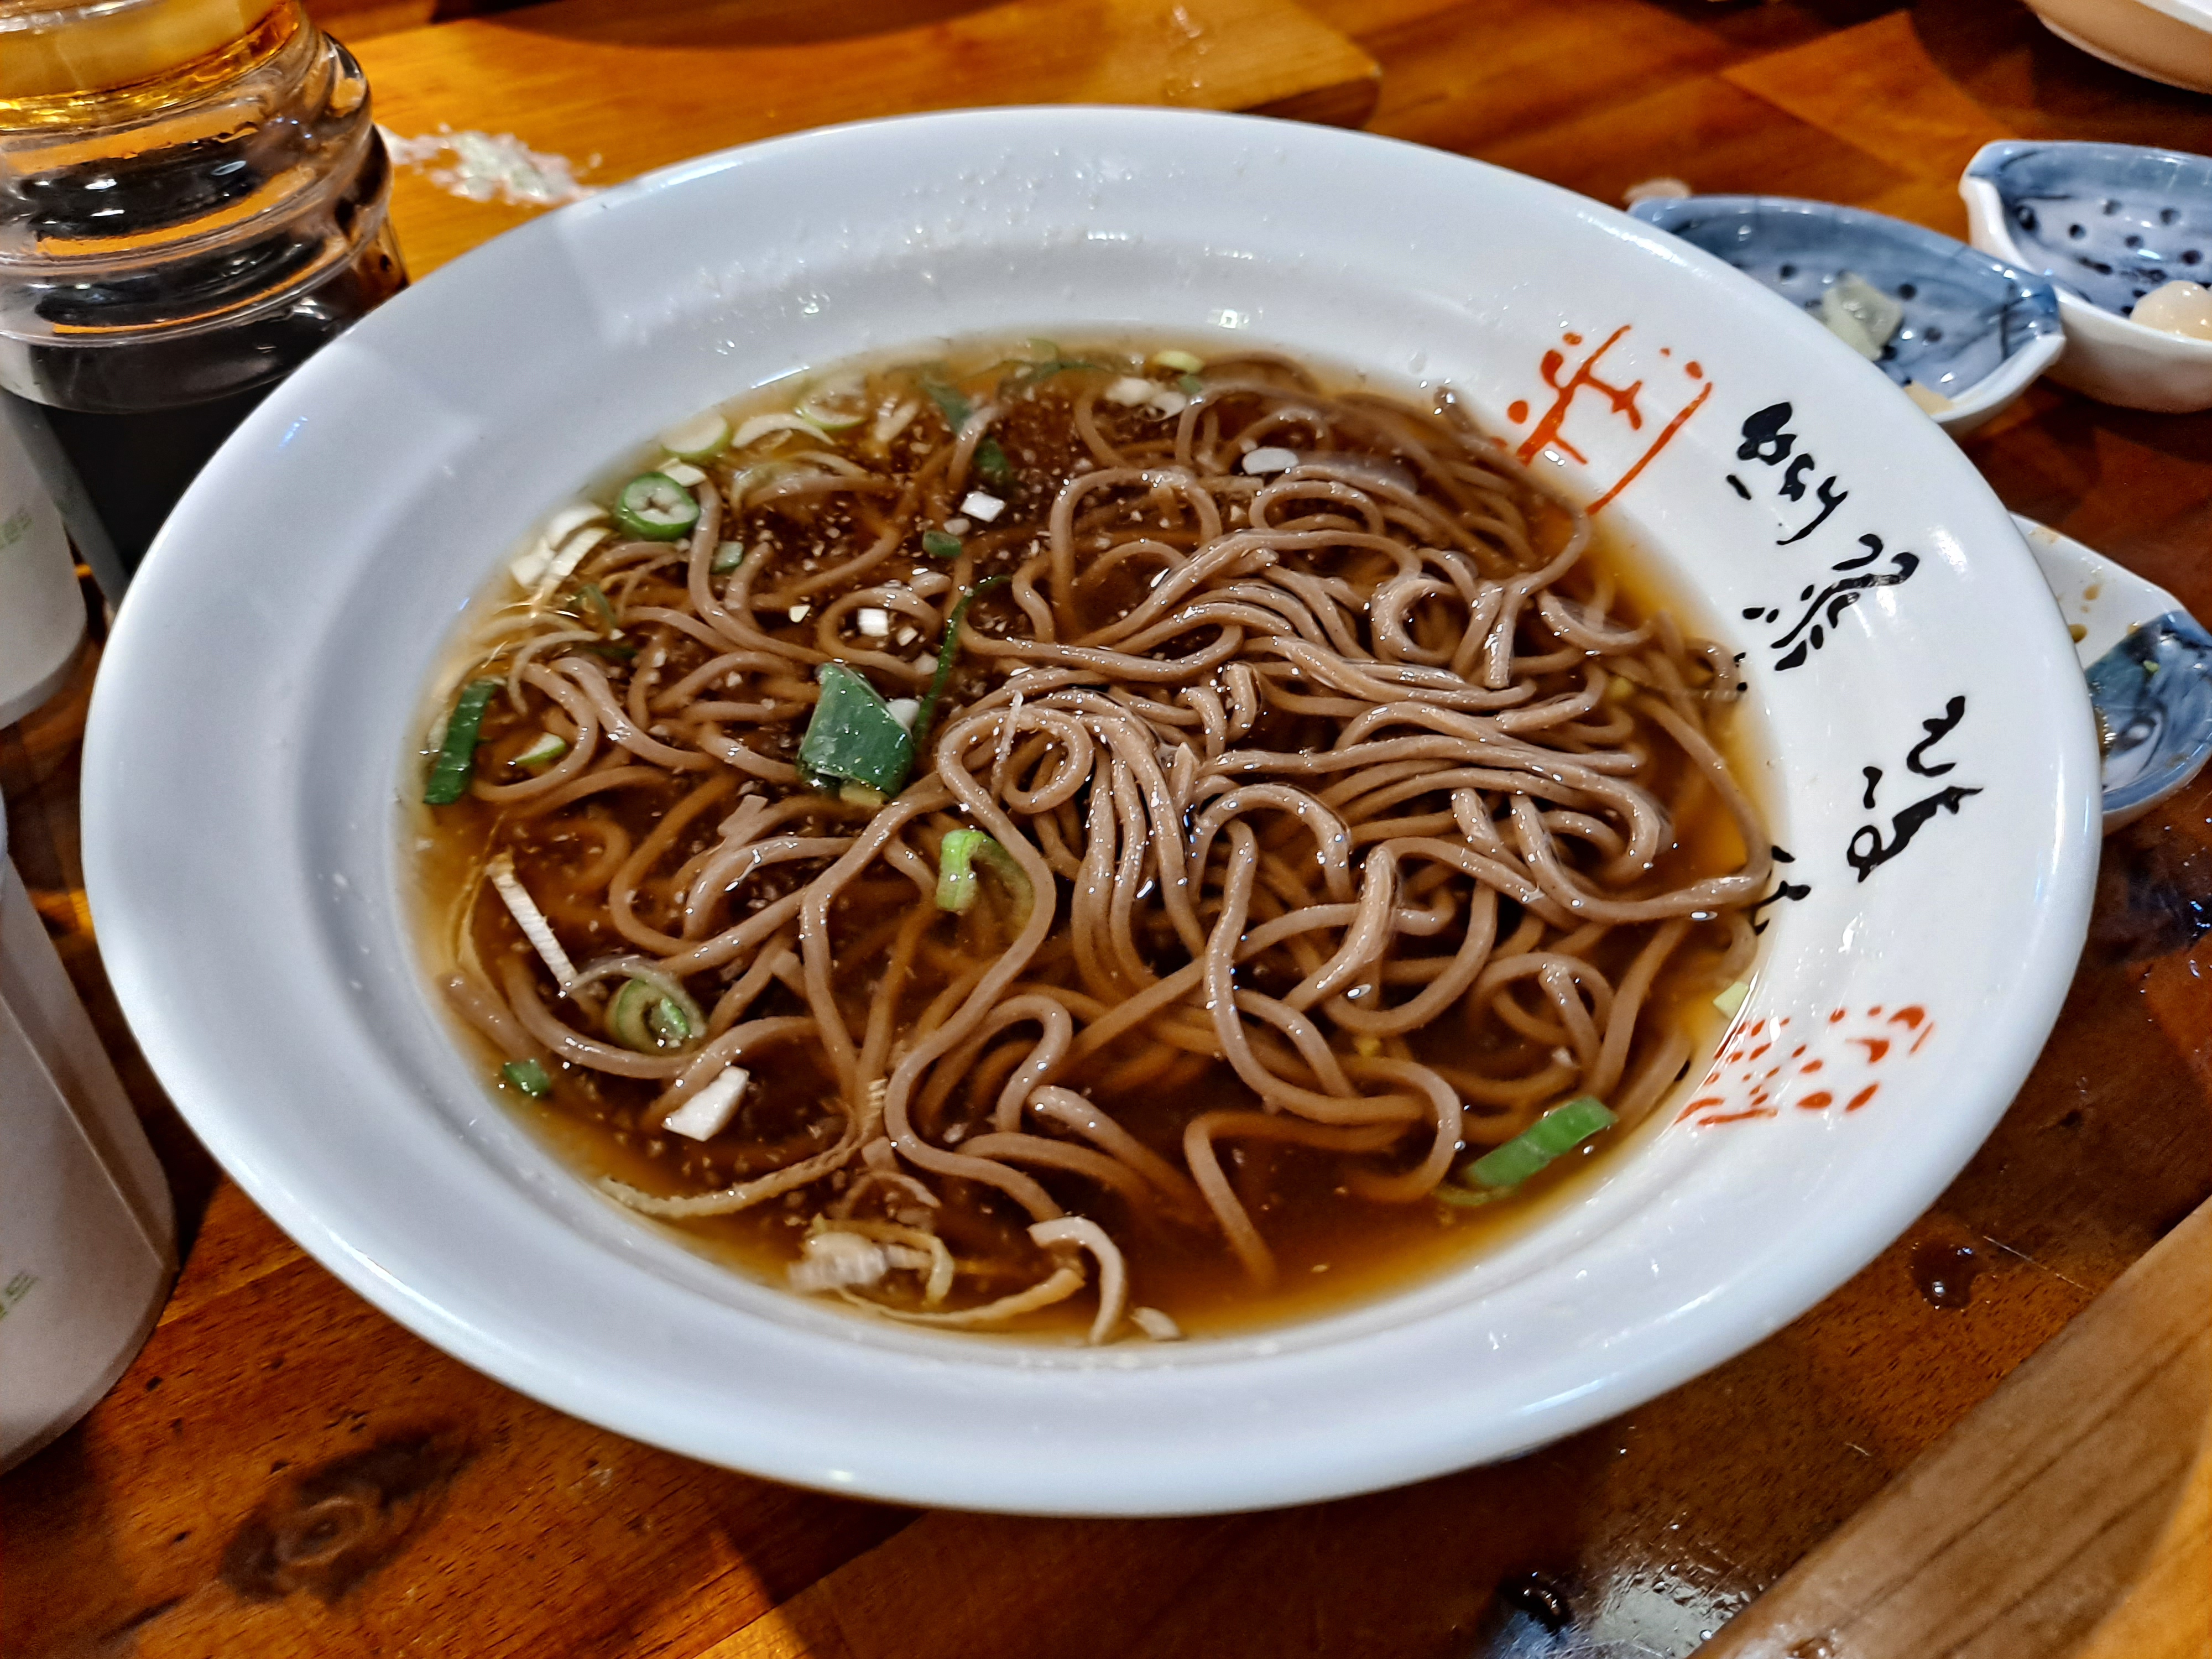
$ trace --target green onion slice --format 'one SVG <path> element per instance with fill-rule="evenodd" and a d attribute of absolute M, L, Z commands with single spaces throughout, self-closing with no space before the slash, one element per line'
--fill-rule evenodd
<path fill-rule="evenodd" d="M 993 838 L 981 830 L 963 829 L 948 832 L 940 845 L 939 881 L 935 899 L 939 908 L 956 914 L 965 914 L 973 908 L 978 888 L 976 867 L 978 862 L 1001 880 L 1016 902 L 1016 929 L 1026 924 L 1034 904 L 1034 888 L 1028 875 L 1008 851 Z"/>
<path fill-rule="evenodd" d="M 619 635 L 621 631 L 609 599 L 602 587 L 597 582 L 587 582 L 581 585 L 578 591 L 582 602 L 610 635 Z"/>
<path fill-rule="evenodd" d="M 567 752 L 569 746 L 566 740 L 550 732 L 544 732 L 527 748 L 514 757 L 514 764 L 529 770 L 538 770 L 557 761 Z"/>
<path fill-rule="evenodd" d="M 742 565 L 747 550 L 740 541 L 723 541 L 719 544 L 709 566 L 710 574 L 726 574 L 734 571 Z"/>
<path fill-rule="evenodd" d="M 650 1054 L 684 1046 L 704 1029 L 705 1017 L 698 1006 L 672 979 L 635 977 L 629 978 L 609 1004 L 605 1018 L 607 1031 L 623 1046 Z"/>
<path fill-rule="evenodd" d="M 970 400 L 954 387 L 944 382 L 931 380 L 923 382 L 923 389 L 956 434 L 964 424 L 974 410 Z"/>
<path fill-rule="evenodd" d="M 1462 1179 L 1496 1197 L 1520 1186 L 1561 1155 L 1615 1123 L 1615 1115 L 1595 1097 L 1583 1095 L 1552 1109 L 1526 1130 L 1473 1162 L 1462 1173 Z"/>
<path fill-rule="evenodd" d="M 613 511 L 617 521 L 633 536 L 647 540 L 666 541 L 678 539 L 691 530 L 700 517 L 700 507 L 692 494 L 661 472 L 647 471 L 630 480 L 619 492 Z"/>
<path fill-rule="evenodd" d="M 961 553 L 963 544 L 960 538 L 943 531 L 933 530 L 923 532 L 921 542 L 924 552 L 931 556 L 939 558 L 955 558 Z"/>
<path fill-rule="evenodd" d="M 848 375 L 813 388 L 796 404 L 793 413 L 830 432 L 846 430 L 860 423 L 868 415 L 865 382 L 857 375 Z"/>
<path fill-rule="evenodd" d="M 812 787 L 834 793 L 848 784 L 857 784 L 890 799 L 903 787 L 917 752 L 915 740 L 871 684 L 850 666 L 834 661 L 823 664 L 816 672 L 821 693 L 799 746 L 799 769 Z"/>
<path fill-rule="evenodd" d="M 456 803 L 466 793 L 473 775 L 474 757 L 485 711 L 492 696 L 501 688 L 500 680 L 479 678 L 464 686 L 447 721 L 441 750 L 429 775 L 423 796 L 426 805 L 442 805 Z"/>
<path fill-rule="evenodd" d="M 1003 485 L 1012 482 L 1015 477 L 1014 469 L 996 437 L 986 437 L 975 447 L 974 460 L 978 473 L 989 482 Z"/>
<path fill-rule="evenodd" d="M 939 651 L 937 665 L 913 722 L 913 744 L 915 754 L 927 754 L 926 741 L 933 726 L 937 709 L 957 657 L 959 634 L 969 607 L 977 597 L 1009 580 L 1003 574 L 978 582 L 962 595 L 951 612 Z"/>
<path fill-rule="evenodd" d="M 1152 357 L 1152 363 L 1186 374 L 1195 375 L 1204 368 L 1204 361 L 1190 352 L 1169 348 L 1157 352 Z"/>
<path fill-rule="evenodd" d="M 541 1062 L 533 1057 L 520 1060 L 509 1062 L 501 1066 L 501 1076 L 511 1085 L 533 1099 L 543 1099 L 551 1092 L 552 1082 Z"/>
<path fill-rule="evenodd" d="M 1055 353 L 1052 357 L 1032 365 L 1022 372 L 1017 379 L 1021 384 L 1031 386 L 1038 384 L 1061 372 L 1074 370 L 1103 371 L 1107 366 L 1086 360 L 1060 357 Z"/>
<path fill-rule="evenodd" d="M 664 996 L 657 1000 L 647 1012 L 646 1019 L 647 1026 L 659 1040 L 671 1046 L 678 1045 L 690 1040 L 696 1032 L 682 1006 L 671 998 Z"/>
<path fill-rule="evenodd" d="M 1187 373 L 1178 378 L 1178 386 L 1187 395 L 1194 398 L 1201 394 L 1204 390 L 1203 382 L 1196 373 Z"/>
<path fill-rule="evenodd" d="M 660 432 L 657 440 L 666 452 L 687 462 L 708 459 L 727 446 L 732 434 L 728 421 L 717 411 L 708 410 Z"/>

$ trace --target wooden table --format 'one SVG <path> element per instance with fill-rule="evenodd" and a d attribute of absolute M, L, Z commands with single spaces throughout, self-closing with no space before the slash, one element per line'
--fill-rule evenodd
<path fill-rule="evenodd" d="M 179 1190 L 190 1255 L 150 1346 L 88 1420 L 3 1483 L 9 1655 L 809 1655 L 829 1659 L 1127 1653 L 1668 1656 L 1690 1653 L 1788 1574 L 1719 1646 L 1802 1659 L 1945 1654 L 2203 1653 L 2206 1475 L 2168 1524 L 2204 1425 L 2201 1274 L 2212 1214 L 2174 1232 L 2212 1188 L 2212 780 L 2107 843 L 2094 934 L 2059 1025 L 2031 1080 L 1981 1154 L 1904 1238 L 1819 1307 L 1734 1362 L 1624 1417 L 1517 1462 L 1371 1497 L 1277 1513 L 1163 1522 L 1035 1522 L 896 1510 L 781 1487 L 659 1453 L 554 1413 L 479 1376 L 387 1322 L 305 1257 L 209 1165 L 126 1047 L 88 939 L 74 848 L 70 706 L 0 738 L 16 857 L 112 1036 Z M 1203 99 L 1336 117 L 1523 169 L 1609 200 L 1648 176 L 1858 203 L 1963 234 L 1954 178 L 1980 142 L 2007 135 L 2110 137 L 2212 151 L 2212 102 L 2129 79 L 2048 37 L 2010 1 L 1310 0 L 1309 21 L 1245 0 L 1194 0 L 1181 17 L 1239 18 L 1205 67 Z M 818 116 L 805 97 L 693 99 L 676 133 L 595 128 L 594 99 L 545 93 L 546 64 L 594 52 L 775 53 L 787 88 L 806 62 L 874 64 L 841 82 L 848 112 L 1038 97 L 1135 96 L 1038 21 L 1096 5 L 880 0 L 836 12 L 762 0 L 658 11 L 623 0 L 563 0 L 534 10 L 362 40 L 383 118 L 403 131 L 486 126 L 618 175 L 680 152 Z M 2212 617 L 2212 418 L 2136 416 L 2041 388 L 1968 447 L 2006 502 L 2123 560 Z M 398 221 L 422 269 L 521 213 L 450 204 L 410 178 Z M 1918 1571 L 1964 1538 L 2041 1593 Z M 1978 1413 L 1999 1385 L 2168 1232 L 2172 1243 Z M 423 21 L 428 0 L 334 12 L 342 33 Z M 2101 1505 L 2094 1548 L 2068 1545 L 2052 1519 Z M 1115 35 L 1155 79 L 1168 37 Z M 925 49 L 965 70 L 913 74 Z"/>

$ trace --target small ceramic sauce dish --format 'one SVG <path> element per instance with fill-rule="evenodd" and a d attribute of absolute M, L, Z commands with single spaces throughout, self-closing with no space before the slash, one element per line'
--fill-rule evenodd
<path fill-rule="evenodd" d="M 1942 234 L 1886 216 L 1824 203 L 1765 197 L 1712 196 L 1644 200 L 1631 208 L 1632 216 L 1691 242 L 1835 327 L 1894 381 L 1954 437 L 1963 437 L 2008 406 L 2066 348 L 2052 284 Z"/>
<path fill-rule="evenodd" d="M 2212 338 L 2195 337 L 2133 319 L 2138 303 L 2166 289 L 2160 306 L 2189 310 L 2177 283 L 2212 285 L 2212 159 L 2179 152 L 2111 143 L 2004 142 L 1984 146 L 1960 182 L 1975 247 L 2053 280 L 2069 347 L 2052 378 L 2104 402 L 2154 411 L 2187 412 L 2212 408 Z"/>
<path fill-rule="evenodd" d="M 2212 757 L 2212 635 L 2168 592 L 2079 543 L 2028 518 L 2014 515 L 2074 637 L 2106 745 L 2102 765 L 2104 823 L 2107 834 L 2137 817 L 2185 786 Z"/>

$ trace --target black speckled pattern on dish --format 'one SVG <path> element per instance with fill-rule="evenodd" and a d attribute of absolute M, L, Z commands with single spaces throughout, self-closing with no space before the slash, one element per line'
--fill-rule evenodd
<path fill-rule="evenodd" d="M 1996 186 L 2011 234 L 2025 261 L 2041 266 L 2054 280 L 2102 308 L 2128 316 L 2136 300 L 2170 280 L 2187 280 L 2212 285 L 2212 158 L 2113 144 L 2055 143 L 2019 146 L 1973 169 Z"/>
<path fill-rule="evenodd" d="M 1993 374 L 2004 361 L 2036 338 L 2061 331 L 2051 286 L 1946 236 L 1885 216 L 1823 203 L 1754 197 L 1708 197 L 1639 202 L 1631 214 L 1701 247 L 1818 317 L 1824 293 L 1845 272 L 1854 273 L 1899 301 L 1905 319 L 1879 359 L 1879 366 L 1899 385 L 1911 380 L 1954 398 Z"/>

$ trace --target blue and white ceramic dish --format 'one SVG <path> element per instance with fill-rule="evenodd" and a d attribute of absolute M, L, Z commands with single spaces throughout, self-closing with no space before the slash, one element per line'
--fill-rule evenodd
<path fill-rule="evenodd" d="M 2129 316 L 2138 299 L 2171 280 L 2212 283 L 2212 157 L 2120 144 L 2007 141 L 1986 145 L 1973 157 L 1960 182 L 1974 246 L 1994 257 L 2050 276 L 2056 287 L 2069 349 L 2052 378 L 2105 402 L 2155 411 L 2187 412 L 2212 407 L 2212 341 L 2191 338 L 2135 323 Z"/>
<path fill-rule="evenodd" d="M 1643 201 L 1630 210 L 1632 216 L 1690 241 L 1808 311 L 1820 313 L 1826 294 L 1849 272 L 1893 298 L 1903 311 L 1903 321 L 1884 347 L 1876 365 L 1901 387 L 1910 380 L 1951 401 L 1933 417 L 1954 437 L 1966 435 L 2010 404 L 2065 349 L 2052 285 L 1931 230 L 1885 216 L 1825 203 L 1765 197 L 1715 196 Z"/>
<path fill-rule="evenodd" d="M 2106 833 L 2131 821 L 2188 784 L 2212 757 L 2212 637 L 2173 595 L 2095 551 L 2028 518 L 2014 515 L 2075 639 L 2106 745 L 2101 771 Z"/>

